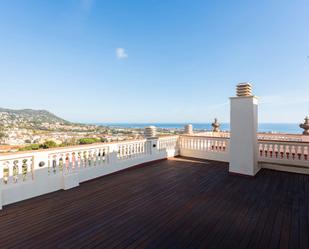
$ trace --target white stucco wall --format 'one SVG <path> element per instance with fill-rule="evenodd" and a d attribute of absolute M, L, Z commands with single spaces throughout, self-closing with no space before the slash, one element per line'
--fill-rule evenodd
<path fill-rule="evenodd" d="M 231 127 L 230 144 L 230 164 L 229 171 L 234 173 L 253 176 L 258 172 L 260 168 L 257 162 L 257 143 L 258 109 L 258 101 L 256 97 L 250 97 L 235 97 L 231 98 L 231 110 L 230 123 Z"/>

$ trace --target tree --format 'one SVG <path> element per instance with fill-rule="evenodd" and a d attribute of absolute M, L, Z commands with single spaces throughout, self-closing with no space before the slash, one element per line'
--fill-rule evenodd
<path fill-rule="evenodd" d="M 40 145 L 40 148 L 46 149 L 50 148 L 54 148 L 58 146 L 57 143 L 51 140 L 47 141 Z"/>
<path fill-rule="evenodd" d="M 41 147 L 40 146 L 39 144 L 32 144 L 28 146 L 25 146 L 25 147 L 18 149 L 21 151 L 36 150 L 37 150 Z"/>
<path fill-rule="evenodd" d="M 1 132 L 0 133 L 0 139 L 4 138 L 6 136 L 5 133 Z"/>
<path fill-rule="evenodd" d="M 108 141 L 106 138 L 101 138 L 100 141 L 104 143 Z"/>
<path fill-rule="evenodd" d="M 100 139 L 94 138 L 82 138 L 80 139 L 79 140 L 79 144 L 83 145 L 84 144 L 90 144 L 100 142 Z"/>

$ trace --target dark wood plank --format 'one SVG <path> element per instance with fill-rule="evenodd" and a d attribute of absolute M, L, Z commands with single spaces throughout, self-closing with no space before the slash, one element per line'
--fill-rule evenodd
<path fill-rule="evenodd" d="M 308 248 L 309 242 L 309 176 L 268 170 L 261 170 L 255 178 L 246 178 L 228 175 L 228 165 L 224 163 L 179 157 L 174 159 L 156 162 L 142 167 L 130 169 L 87 182 L 72 190 L 56 192 L 7 206 L 0 213 L 0 248 L 211 248 Z"/>

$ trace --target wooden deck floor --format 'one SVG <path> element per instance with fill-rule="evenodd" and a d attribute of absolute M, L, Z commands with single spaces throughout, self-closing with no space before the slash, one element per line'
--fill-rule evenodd
<path fill-rule="evenodd" d="M 227 165 L 223 163 L 177 158 L 154 163 L 148 166 L 134 168 L 85 183 L 79 187 L 68 191 L 61 191 L 7 206 L 0 213 L 0 248 L 144 248 L 272 248 L 309 248 L 309 176 L 266 170 L 262 170 L 254 179 L 228 175 Z"/>

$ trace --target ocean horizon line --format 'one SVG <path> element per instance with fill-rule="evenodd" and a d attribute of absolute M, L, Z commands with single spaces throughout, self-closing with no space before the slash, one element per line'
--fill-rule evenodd
<path fill-rule="evenodd" d="M 212 130 L 211 122 L 199 123 L 175 123 L 153 122 L 138 123 L 114 122 L 109 122 L 107 123 L 93 123 L 91 124 L 113 127 L 118 128 L 122 128 L 141 129 L 147 126 L 153 125 L 161 129 L 173 129 L 178 130 L 183 129 L 186 124 L 192 124 L 194 130 Z M 258 131 L 268 133 L 272 132 L 277 133 L 298 134 L 302 134 L 302 129 L 300 128 L 298 123 L 258 123 Z M 222 122 L 221 125 L 221 131 L 230 131 L 230 123 L 226 123 Z"/>

